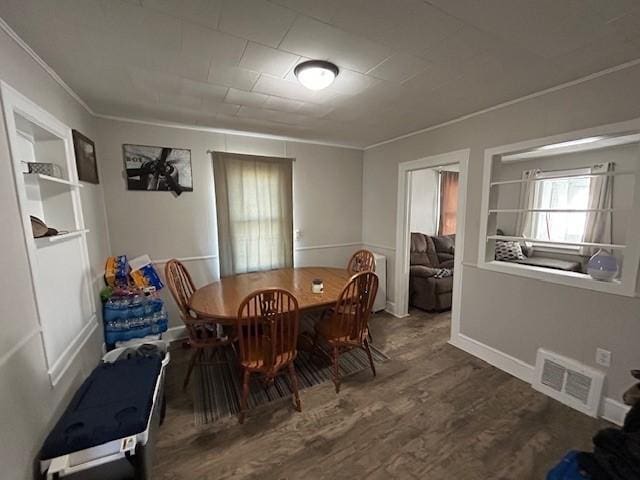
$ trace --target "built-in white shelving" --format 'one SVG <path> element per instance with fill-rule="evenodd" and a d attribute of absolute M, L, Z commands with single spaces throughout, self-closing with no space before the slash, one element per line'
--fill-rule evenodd
<path fill-rule="evenodd" d="M 477 265 L 479 268 L 564 285 L 620 295 L 635 296 L 640 256 L 640 244 L 636 241 L 640 236 L 640 144 L 639 139 L 640 121 L 631 121 L 618 124 L 489 148 L 484 153 L 484 162 Z M 499 241 L 510 241 L 534 246 L 532 256 L 580 263 L 580 272 L 556 269 L 554 263 L 496 260 L 496 246 Z M 612 281 L 600 281 L 587 274 L 589 257 L 600 249 L 606 251 L 616 258 L 619 271 Z M 611 202 L 594 203 L 590 197 L 585 204 L 585 192 L 573 191 L 575 201 L 551 202 L 553 196 L 569 195 L 568 188 L 584 188 L 585 184 L 595 188 L 608 188 L 602 195 L 611 195 Z M 602 142 L 574 151 L 554 151 L 555 145 L 591 137 L 600 137 Z M 601 237 L 583 235 L 594 223 L 609 235 Z M 531 237 L 549 238 L 554 228 L 556 238 L 570 238 L 578 241 L 545 240 Z M 559 179 L 591 179 L 587 182 L 563 182 Z M 523 152 L 532 154 L 518 159 L 510 158 Z M 609 164 L 606 169 L 592 167 L 605 163 Z M 539 154 L 545 147 L 551 153 Z M 540 182 L 555 181 L 540 187 Z M 588 208 L 602 204 L 604 208 Z M 593 242 L 579 241 L 584 237 Z M 555 204 L 562 208 L 548 208 Z M 530 175 L 537 170 L 541 175 Z"/>
<path fill-rule="evenodd" d="M 24 174 L 25 181 L 29 182 L 50 183 L 64 185 L 71 188 L 81 188 L 84 186 L 80 183 L 60 178 L 38 173 L 31 173 L 29 174 Z"/>
<path fill-rule="evenodd" d="M 618 212 L 627 212 L 631 209 L 625 208 L 611 208 L 607 209 L 489 209 L 489 213 L 521 213 L 525 212 L 538 213 L 578 213 L 601 212 L 607 212 L 611 213 Z"/>
<path fill-rule="evenodd" d="M 0 81 L 4 119 L 9 140 L 11 157 L 22 220 L 38 314 L 38 331 L 42 338 L 43 353 L 52 387 L 56 385 L 74 363 L 76 355 L 98 326 L 93 278 L 90 267 L 86 234 L 90 231 L 85 228 L 80 194 L 82 185 L 78 182 L 71 129 L 8 85 Z M 54 236 L 34 238 L 30 217 L 35 217 L 60 233 Z M 25 172 L 31 162 L 51 164 L 56 176 Z"/>
<path fill-rule="evenodd" d="M 532 239 L 530 243 L 549 245 L 562 245 L 580 247 L 600 248 L 607 249 L 624 249 L 628 246 L 621 244 L 598 243 L 586 242 L 574 242 L 556 241 Z M 491 235 L 487 236 L 487 240 L 510 241 L 514 241 L 518 242 L 527 241 L 527 239 L 522 239 L 524 237 L 500 235 Z"/>
<path fill-rule="evenodd" d="M 40 245 L 59 242 L 73 238 L 89 232 L 88 228 L 80 230 L 66 232 L 51 236 L 41 237 L 35 239 L 36 245 Z"/>

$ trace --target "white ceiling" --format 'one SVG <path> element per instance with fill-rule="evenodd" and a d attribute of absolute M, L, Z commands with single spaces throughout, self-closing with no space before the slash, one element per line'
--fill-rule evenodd
<path fill-rule="evenodd" d="M 0 0 L 0 16 L 99 114 L 244 130 L 363 146 L 414 131 L 593 73 L 640 57 L 640 0 L 150 0 Z M 294 65 L 306 59 L 328 59 L 342 69 L 334 85 L 315 93 L 298 84 L 292 72 Z"/>

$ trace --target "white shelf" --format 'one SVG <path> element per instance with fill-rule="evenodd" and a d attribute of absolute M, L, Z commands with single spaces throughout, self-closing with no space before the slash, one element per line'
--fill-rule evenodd
<path fill-rule="evenodd" d="M 34 239 L 37 245 L 43 245 L 60 242 L 69 239 L 80 236 L 84 234 L 89 232 L 91 230 L 85 229 L 81 230 L 77 230 L 52 236 L 39 237 Z"/>
<path fill-rule="evenodd" d="M 489 270 L 501 273 L 531 278 L 546 282 L 586 289 L 613 294 L 629 296 L 635 296 L 635 292 L 627 289 L 618 278 L 609 282 L 596 280 L 592 278 L 587 274 L 576 272 L 569 272 L 519 264 L 506 261 L 500 261 L 494 260 L 492 261 L 482 262 L 478 263 L 478 268 Z"/>
<path fill-rule="evenodd" d="M 538 244 L 560 245 L 564 245 L 582 247 L 589 247 L 609 249 L 625 249 L 627 245 L 599 243 L 583 242 L 572 242 L 554 241 L 533 239 L 515 236 L 493 235 L 487 237 L 488 240 L 516 241 L 521 242 L 528 242 Z"/>
<path fill-rule="evenodd" d="M 618 212 L 627 212 L 631 209 L 625 208 L 611 208 L 607 209 L 490 209 L 488 213 L 520 213 L 524 212 L 539 213 L 577 213 L 600 212 L 607 212 L 611 213 Z"/>
<path fill-rule="evenodd" d="M 67 186 L 71 188 L 82 188 L 83 186 L 82 184 L 59 178 L 43 174 L 33 173 L 29 174 L 24 174 L 25 180 L 30 181 L 30 180 L 38 182 L 53 183 Z"/>

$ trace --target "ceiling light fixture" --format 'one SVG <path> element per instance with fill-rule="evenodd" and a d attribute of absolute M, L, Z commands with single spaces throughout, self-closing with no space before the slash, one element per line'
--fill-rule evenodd
<path fill-rule="evenodd" d="M 311 90 L 321 90 L 329 86 L 335 79 L 339 72 L 338 67 L 334 64 L 327 61 L 317 60 L 310 60 L 299 64 L 294 68 L 294 73 L 300 83 L 307 88 Z"/>

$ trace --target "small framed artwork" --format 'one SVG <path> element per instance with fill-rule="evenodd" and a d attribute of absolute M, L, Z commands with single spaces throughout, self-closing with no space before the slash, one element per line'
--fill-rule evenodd
<path fill-rule="evenodd" d="M 123 144 L 123 153 L 127 186 L 128 190 L 163 191 L 171 191 L 178 195 L 186 191 L 193 191 L 191 159 L 191 150 L 166 147 Z"/>
<path fill-rule="evenodd" d="M 80 181 L 87 182 L 95 184 L 99 184 L 98 171 L 97 166 L 96 151 L 94 142 L 76 130 L 72 130 L 72 134 L 75 154 L 78 177 Z"/>

